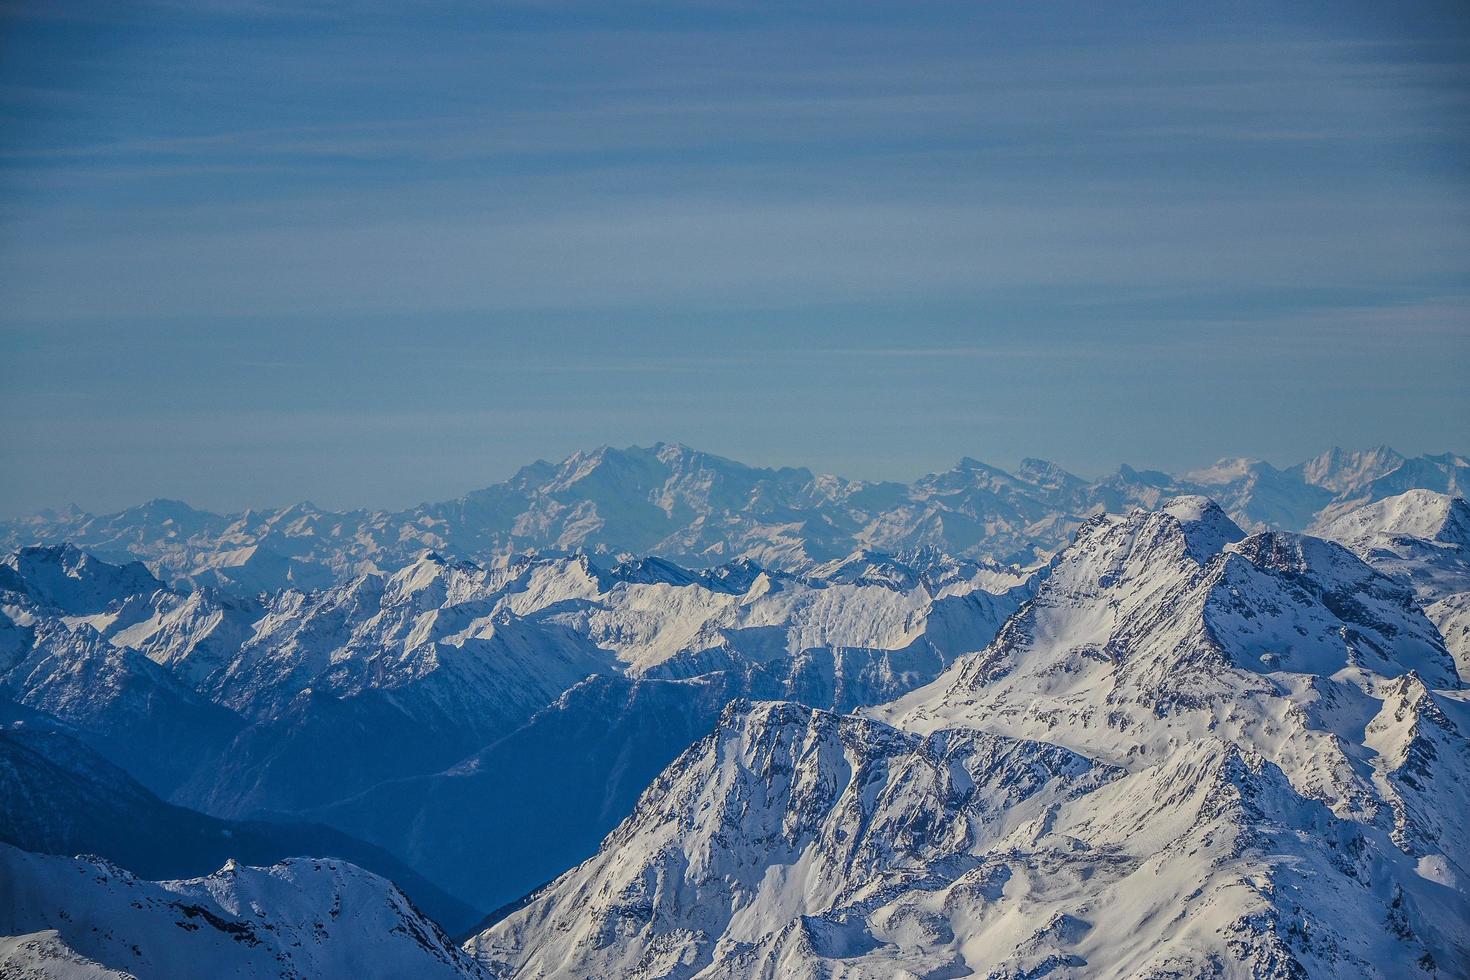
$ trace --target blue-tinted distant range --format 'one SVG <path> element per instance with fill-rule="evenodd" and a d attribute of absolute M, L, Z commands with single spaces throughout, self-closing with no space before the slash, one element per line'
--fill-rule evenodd
<path fill-rule="evenodd" d="M 9 0 L 0 20 L 0 517 L 73 502 L 98 514 L 164 495 L 221 513 L 310 499 L 327 508 L 403 508 L 508 478 L 522 462 L 594 446 L 676 440 L 759 465 L 802 465 L 855 478 L 908 480 L 970 454 L 1011 467 L 1036 454 L 1095 478 L 1120 462 L 1184 473 L 1224 456 L 1255 455 L 1284 468 L 1329 446 L 1389 443 L 1411 455 L 1470 450 L 1470 53 L 1464 4 L 958 4 L 536 3 L 409 5 L 217 0 L 196 3 Z"/>

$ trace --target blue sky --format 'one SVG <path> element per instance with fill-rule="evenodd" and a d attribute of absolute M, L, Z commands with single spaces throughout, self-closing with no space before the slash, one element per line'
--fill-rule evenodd
<path fill-rule="evenodd" d="M 970 454 L 1002 465 L 1036 454 L 1088 475 L 1124 462 L 1179 470 L 1238 453 L 1289 464 L 1330 445 L 1391 444 L 1410 452 L 1470 449 L 1470 24 L 1459 4 L 961 4 L 527 3 L 403 5 L 214 0 L 121 3 L 9 2 L 0 13 L 0 516 L 73 501 L 98 511 L 165 494 L 223 510 L 310 498 L 323 505 L 391 506 L 447 497 L 504 477 L 522 463 L 592 445 L 678 440 L 755 463 L 802 464 L 859 477 L 910 478 Z"/>

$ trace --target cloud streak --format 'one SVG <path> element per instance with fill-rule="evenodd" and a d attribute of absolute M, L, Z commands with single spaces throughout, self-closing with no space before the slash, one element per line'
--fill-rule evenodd
<path fill-rule="evenodd" d="M 308 446 L 340 445 L 344 461 L 310 496 L 350 495 L 368 478 L 388 481 L 387 498 L 463 490 L 456 465 L 486 476 L 580 444 L 676 438 L 754 459 L 813 461 L 858 475 L 902 475 L 961 456 L 1053 455 L 1083 470 L 1129 457 L 1181 469 L 1231 450 L 1302 457 L 1330 442 L 1390 441 L 1428 450 L 1450 442 L 1470 410 L 1462 381 L 1470 359 L 1470 52 L 1461 21 L 1348 4 L 1324 18 L 1297 6 L 1244 6 L 1229 18 L 1181 7 L 1166 22 L 1141 7 L 877 4 L 844 13 L 803 5 L 534 3 L 437 9 L 303 3 L 110 4 L 10 5 L 0 83 L 0 411 L 26 428 L 0 437 L 0 502 L 55 503 L 86 471 L 66 450 L 105 459 L 120 488 L 231 493 L 264 501 L 285 499 Z"/>

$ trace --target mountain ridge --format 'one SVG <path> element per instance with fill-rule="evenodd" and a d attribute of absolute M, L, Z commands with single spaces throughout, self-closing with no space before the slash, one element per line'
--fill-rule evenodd
<path fill-rule="evenodd" d="M 1284 531 L 1244 532 L 1214 502 L 1186 496 L 1122 516 L 1096 515 L 1039 576 L 1032 595 L 985 650 L 958 658 L 938 679 L 891 702 L 842 717 L 783 702 L 731 702 L 715 730 L 661 773 L 594 857 L 564 874 L 466 944 L 485 966 L 509 977 L 892 977 L 1460 976 L 1470 947 L 1461 774 L 1470 764 L 1465 685 L 1407 583 L 1376 571 L 1339 544 Z"/>
<path fill-rule="evenodd" d="M 163 498 L 103 516 L 69 511 L 0 522 L 0 549 L 69 541 L 111 560 L 145 560 L 160 577 L 180 586 L 211 585 L 243 594 L 286 587 L 313 588 L 373 569 L 392 571 L 426 549 L 487 561 L 530 550 L 584 550 L 595 554 L 663 557 L 690 567 L 710 567 L 742 556 L 770 568 L 804 570 L 863 548 L 887 552 L 932 546 L 959 557 L 1030 564 L 1058 550 L 1091 513 L 1155 506 L 1168 497 L 1192 493 L 1213 497 L 1243 528 L 1301 530 L 1371 501 L 1417 488 L 1462 495 L 1470 491 L 1470 459 L 1453 453 L 1408 458 L 1385 447 L 1355 452 L 1334 449 L 1285 469 L 1247 458 L 1228 459 L 1178 477 L 1124 466 L 1097 480 L 1085 480 L 1048 461 L 1025 458 L 1014 473 L 965 457 L 951 469 L 921 476 L 908 484 L 820 475 L 802 467 L 755 467 L 673 442 L 646 447 L 600 447 L 575 453 L 560 462 L 536 461 L 504 481 L 455 498 L 395 511 L 356 509 L 333 512 L 308 503 L 220 516 Z"/>
<path fill-rule="evenodd" d="M 1453 626 L 1464 609 L 1448 561 L 1462 550 L 1464 499 L 1421 487 L 1324 519 L 1319 533 L 1242 527 L 1216 500 L 1150 479 L 1151 505 L 1087 514 L 1063 548 L 1026 570 L 948 554 L 930 541 L 888 550 L 862 547 L 794 571 L 739 558 L 711 567 L 574 550 L 473 560 L 426 548 L 395 568 L 367 567 L 328 587 L 237 598 L 208 585 L 185 591 L 64 545 L 25 551 L 0 585 L 0 678 L 21 731 L 44 722 L 127 767 L 148 766 L 151 753 L 117 755 L 159 721 L 218 711 L 235 720 L 222 745 L 166 725 L 158 737 L 209 749 L 191 781 L 155 771 L 174 801 L 229 818 L 257 813 L 319 823 L 376 846 L 452 896 L 479 909 L 505 907 L 464 944 L 475 960 L 448 964 L 452 974 L 508 977 L 987 976 L 1451 976 L 1470 951 L 1470 840 L 1463 825 L 1470 757 L 1470 693 Z M 974 462 L 919 489 L 942 525 L 989 508 L 1028 520 L 1043 492 L 1077 493 L 1065 476 L 1037 462 L 1020 477 Z M 1250 463 L 1214 468 L 1215 487 L 1270 486 L 1281 474 Z M 1383 453 L 1334 463 L 1351 478 L 1383 486 Z M 5 956 L 60 955 L 41 929 Z M 25 789 L 44 805 L 56 776 L 34 765 Z M 566 485 L 577 485 L 607 461 L 590 453 L 571 466 Z M 680 512 L 692 490 L 646 504 Z M 88 795 L 84 786 L 54 790 L 58 807 Z M 154 927 L 120 912 L 119 933 Z M 286 904 L 288 919 L 321 906 Z M 654 454 L 636 481 L 666 464 Z"/>

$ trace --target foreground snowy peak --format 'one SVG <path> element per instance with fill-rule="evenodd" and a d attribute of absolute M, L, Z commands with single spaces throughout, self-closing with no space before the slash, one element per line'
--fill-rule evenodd
<path fill-rule="evenodd" d="M 1030 606 L 1010 621 L 987 651 L 960 661 L 938 681 L 877 712 L 903 726 L 921 730 L 959 725 L 1054 742 L 1134 771 L 1202 738 L 1221 738 L 1278 766 L 1295 792 L 1328 806 L 1336 815 L 1391 832 L 1401 849 L 1431 853 L 1463 870 L 1469 857 L 1460 844 L 1408 816 L 1420 808 L 1435 811 L 1445 821 L 1456 805 L 1443 787 L 1454 778 L 1397 781 L 1401 761 L 1394 751 L 1366 736 L 1370 720 L 1399 712 L 1390 704 L 1408 678 L 1423 695 L 1408 712 L 1431 722 L 1458 705 L 1460 681 L 1442 641 L 1405 586 L 1374 571 L 1339 545 L 1306 536 L 1274 532 L 1247 537 L 1200 564 L 1191 557 L 1165 514 L 1139 514 L 1125 520 L 1102 519 L 1061 556 Z M 1465 732 L 1455 725 L 1442 725 L 1454 744 L 1463 745 Z"/>
<path fill-rule="evenodd" d="M 1343 740 L 1360 741 L 1347 719 L 1350 712 L 1376 713 L 1375 680 L 1414 672 L 1432 687 L 1459 688 L 1460 680 L 1440 637 L 1405 586 L 1372 570 L 1344 548 L 1315 538 L 1272 531 L 1245 538 L 1200 561 L 1184 524 L 1166 511 L 1096 519 L 1054 563 L 1032 602 L 1011 620 L 983 653 L 963 658 L 933 684 L 897 701 L 882 714 L 908 728 L 950 727 L 960 724 L 1063 744 L 1122 766 L 1154 757 L 1185 741 L 1213 734 L 1261 752 L 1281 766 L 1304 794 L 1343 806 L 1373 806 L 1374 791 L 1354 772 L 1355 761 L 1339 747 Z"/>
<path fill-rule="evenodd" d="M 924 977 L 1455 976 L 1470 957 L 1470 844 L 1463 829 L 1470 711 L 1442 643 L 1407 589 L 1329 541 L 1277 532 L 1245 536 L 1207 500 L 1177 499 L 1153 511 L 1094 518 L 1044 572 L 1033 597 L 983 652 L 961 657 L 936 683 L 854 719 L 784 704 L 732 705 L 713 734 L 672 763 L 593 858 L 554 882 L 466 947 L 502 977 Z"/>
<path fill-rule="evenodd" d="M 736 703 L 727 709 L 714 733 L 670 766 L 594 858 L 541 892 L 528 906 L 469 942 L 468 947 L 483 963 L 509 976 L 805 976 L 828 960 L 842 960 L 852 976 L 889 975 L 897 962 L 928 974 L 959 962 L 944 919 L 892 907 L 893 896 L 915 890 L 933 892 L 968 875 L 982 891 L 1005 880 L 998 868 L 984 874 L 975 850 L 1038 818 L 1062 800 L 1102 783 L 1109 773 L 1062 749 L 968 732 L 943 732 L 920 738 L 879 724 L 782 703 Z"/>
<path fill-rule="evenodd" d="M 1434 862 L 1399 850 L 1385 829 L 1336 818 L 1327 807 L 1298 795 L 1281 771 L 1260 755 L 1211 736 L 1184 744 L 1154 764 L 1126 773 L 1051 745 L 966 730 L 940 730 L 925 736 L 778 703 L 731 706 L 714 734 L 671 765 L 594 857 L 532 897 L 527 905 L 471 940 L 465 948 L 502 977 L 894 977 L 1434 976 L 1469 953 L 1465 897 Z"/>
<path fill-rule="evenodd" d="M 263 869 L 229 863 L 208 877 L 182 881 L 145 881 L 104 862 L 35 855 L 0 844 L 0 877 L 6 884 L 0 908 L 0 975 L 20 977 L 111 978 L 215 975 L 247 978 L 368 977 L 482 978 L 487 975 L 389 882 L 342 862 L 296 858 Z"/>
<path fill-rule="evenodd" d="M 1386 797 L 1393 812 L 1395 843 L 1408 854 L 1419 858 L 1418 873 L 1466 893 L 1470 886 L 1465 877 L 1470 849 L 1470 830 L 1462 816 L 1470 810 L 1470 783 L 1463 777 L 1470 763 L 1470 716 L 1466 699 L 1429 690 L 1420 678 L 1411 672 L 1379 688 L 1382 707 L 1364 729 L 1363 745 L 1375 755 L 1376 778 L 1388 784 Z"/>
<path fill-rule="evenodd" d="M 1190 557 L 1198 562 L 1204 562 L 1227 546 L 1244 538 L 1244 533 L 1216 502 L 1207 497 L 1196 495 L 1184 495 L 1165 500 L 1159 509 L 1179 522 L 1179 529 L 1185 540 Z"/>

